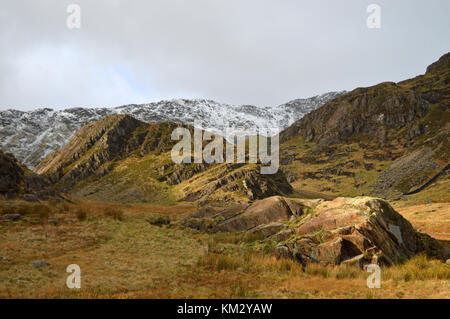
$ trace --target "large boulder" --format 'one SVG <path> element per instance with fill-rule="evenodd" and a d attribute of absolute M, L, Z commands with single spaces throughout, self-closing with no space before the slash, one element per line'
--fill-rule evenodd
<path fill-rule="evenodd" d="M 388 202 L 382 199 L 362 196 L 354 198 L 337 198 L 331 201 L 294 199 L 275 196 L 255 202 L 250 205 L 236 205 L 227 209 L 213 208 L 203 208 L 183 221 L 183 225 L 192 227 L 194 219 L 199 224 L 207 224 L 209 227 L 193 227 L 202 230 L 228 232 L 247 232 L 253 234 L 270 245 L 276 256 L 294 258 L 303 263 L 312 262 L 328 265 L 348 264 L 363 267 L 374 260 L 387 265 L 398 263 L 424 250 L 435 257 L 445 258 L 445 248 L 436 240 L 427 235 L 417 233 L 409 222 L 393 209 Z"/>
<path fill-rule="evenodd" d="M 235 204 L 227 208 L 211 207 L 203 207 L 183 220 L 181 225 L 202 230 L 206 228 L 198 225 L 204 224 L 213 225 L 213 227 L 205 227 L 212 232 L 233 232 L 248 231 L 253 232 L 264 227 L 274 229 L 280 230 L 279 227 L 267 227 L 273 223 L 286 222 L 295 216 L 299 216 L 303 214 L 303 209 L 314 206 L 322 200 L 311 200 L 291 199 L 280 196 L 273 196 L 255 202 L 251 205 L 247 204 Z M 272 231 L 270 235 L 277 233 Z"/>
<path fill-rule="evenodd" d="M 292 214 L 290 210 L 287 206 L 282 197 L 278 196 L 274 196 L 256 202 L 239 214 L 225 220 L 217 225 L 217 230 L 227 232 L 247 231 L 263 224 L 268 224 L 273 222 L 288 221 Z"/>

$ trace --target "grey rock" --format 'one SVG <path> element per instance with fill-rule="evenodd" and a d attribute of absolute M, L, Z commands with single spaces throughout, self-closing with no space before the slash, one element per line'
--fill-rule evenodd
<path fill-rule="evenodd" d="M 38 202 L 38 196 L 34 194 L 26 194 L 23 196 L 23 200 L 30 202 Z"/>
<path fill-rule="evenodd" d="M 285 229 L 287 230 L 282 230 L 274 235 L 269 237 L 268 240 L 274 240 L 279 242 L 282 241 L 286 240 L 292 236 L 294 232 L 290 229 Z"/>
<path fill-rule="evenodd" d="M 277 259 L 286 258 L 292 258 L 292 254 L 287 246 L 283 245 L 279 245 L 274 248 L 274 252 L 275 256 Z"/>
<path fill-rule="evenodd" d="M 20 219 L 21 215 L 19 214 L 7 214 L 3 215 L 2 219 L 6 221 L 16 221 Z"/>
<path fill-rule="evenodd" d="M 31 263 L 33 264 L 32 265 L 36 268 L 43 268 L 48 266 L 51 265 L 49 262 L 45 261 L 35 261 Z"/>
<path fill-rule="evenodd" d="M 253 235 L 261 238 L 265 238 L 273 235 L 280 232 L 282 230 L 286 227 L 283 223 L 275 222 L 274 223 L 266 224 L 257 227 L 249 231 Z"/>
<path fill-rule="evenodd" d="M 356 266 L 362 269 L 368 264 L 371 262 L 365 258 L 364 254 L 359 254 L 361 255 L 358 255 L 349 259 L 343 261 L 340 265 Z M 376 262 L 375 263 L 376 265 Z"/>

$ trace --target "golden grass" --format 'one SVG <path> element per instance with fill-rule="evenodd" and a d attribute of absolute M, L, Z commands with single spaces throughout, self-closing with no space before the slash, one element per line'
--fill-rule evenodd
<path fill-rule="evenodd" d="M 128 291 L 141 292 L 158 288 L 159 283 L 176 275 L 178 270 L 195 263 L 203 250 L 200 243 L 194 238 L 186 238 L 186 232 L 178 230 L 152 226 L 146 221 L 147 211 L 155 212 L 159 210 L 139 205 L 119 205 L 114 209 L 109 204 L 95 203 L 82 203 L 72 206 L 66 216 L 58 215 L 60 219 L 59 225 L 41 224 L 35 225 L 24 223 L 3 225 L 0 234 L 0 256 L 7 256 L 12 262 L 0 264 L 0 297 L 38 298 L 71 297 L 116 297 Z M 82 270 L 83 288 L 79 291 L 72 291 L 65 286 L 66 268 L 71 263 L 79 264 Z M 45 260 L 50 262 L 51 266 L 41 269 L 34 268 L 30 263 L 35 260 Z M 176 215 L 190 209 L 185 207 L 166 208 L 166 212 Z M 80 209 L 87 212 L 86 220 L 77 220 L 75 213 Z M 121 220 L 115 216 L 120 211 Z"/>
<path fill-rule="evenodd" d="M 238 270 L 248 273 L 273 274 L 277 275 L 300 276 L 318 276 L 323 278 L 344 279 L 367 278 L 367 273 L 359 268 L 346 265 L 338 266 L 326 266 L 318 264 L 309 264 L 304 267 L 299 263 L 294 260 L 288 259 L 277 259 L 273 256 L 255 253 L 250 253 L 240 256 L 234 256 L 212 253 L 204 256 L 199 260 L 199 265 L 207 269 L 216 271 L 229 270 L 233 271 Z M 383 277 L 388 280 L 403 281 L 446 280 L 450 280 L 450 267 L 438 260 L 431 260 L 423 255 L 418 255 L 402 264 L 389 267 L 383 267 Z"/>
<path fill-rule="evenodd" d="M 450 202 L 411 205 L 410 203 L 401 203 L 395 203 L 394 208 L 407 219 L 411 222 L 414 228 L 421 232 L 426 233 L 439 240 L 450 241 Z"/>
<path fill-rule="evenodd" d="M 418 256 L 400 265 L 382 269 L 382 287 L 378 289 L 367 289 L 366 279 L 369 274 L 362 270 L 349 267 L 326 267 L 319 265 L 310 265 L 303 267 L 295 261 L 286 259 L 278 260 L 272 256 L 250 250 L 252 239 L 242 234 L 207 234 L 188 229 L 179 229 L 176 225 L 178 220 L 196 209 L 191 206 L 170 206 L 139 204 L 125 205 L 97 202 L 79 202 L 75 204 L 53 203 L 43 207 L 49 212 L 49 218 L 58 220 L 57 227 L 46 222 L 32 223 L 31 218 L 40 216 L 36 210 L 23 212 L 26 218 L 30 218 L 30 222 L 0 223 L 0 256 L 10 258 L 10 262 L 0 262 L 0 298 L 450 298 L 450 266 L 423 256 Z M 67 277 L 66 266 L 75 263 L 81 266 L 82 273 L 82 288 L 78 290 L 67 289 L 65 282 Z M 170 217 L 172 224 L 160 228 L 146 221 L 151 214 L 159 214 Z M 52 264 L 48 267 L 36 270 L 30 263 L 35 260 L 46 260 Z M 79 209 L 86 211 L 86 219 L 80 221 L 75 213 Z"/>

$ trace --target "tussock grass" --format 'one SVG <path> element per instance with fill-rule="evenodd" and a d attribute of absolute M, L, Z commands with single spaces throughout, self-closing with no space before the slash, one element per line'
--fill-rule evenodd
<path fill-rule="evenodd" d="M 87 219 L 87 212 L 86 210 L 82 208 L 79 208 L 74 211 L 76 216 L 79 221 L 83 221 Z"/>
<path fill-rule="evenodd" d="M 312 276 L 319 276 L 324 278 L 345 279 L 351 279 L 367 277 L 367 273 L 357 267 L 350 266 L 346 265 L 336 266 L 325 266 L 318 264 L 308 264 L 305 268 L 305 273 Z"/>
<path fill-rule="evenodd" d="M 391 279 L 395 281 L 402 281 L 406 282 L 411 281 L 440 280 L 450 280 L 450 266 L 438 260 L 429 259 L 426 255 L 418 255 L 402 264 L 383 268 L 382 273 L 383 278 L 387 280 Z"/>
<path fill-rule="evenodd" d="M 223 270 L 233 271 L 238 270 L 248 273 L 260 273 L 296 276 L 315 276 L 340 280 L 353 279 L 365 279 L 369 275 L 366 271 L 353 266 L 346 265 L 336 266 L 327 266 L 319 264 L 310 263 L 303 267 L 300 263 L 291 259 L 277 259 L 273 256 L 257 253 L 251 253 L 233 256 L 216 253 L 209 253 L 202 257 L 199 261 L 198 265 L 210 270 L 220 271 Z M 382 278 L 385 280 L 391 280 L 407 282 L 412 281 L 441 280 L 450 280 L 450 267 L 439 260 L 431 260 L 423 255 L 418 255 L 402 264 L 389 267 L 382 267 Z"/>
<path fill-rule="evenodd" d="M 210 235 L 211 240 L 214 244 L 218 245 L 219 244 L 237 244 L 253 242 L 261 239 L 261 236 L 256 235 L 254 234 L 242 232 L 233 233 L 227 232 L 219 232 Z"/>
<path fill-rule="evenodd" d="M 147 217 L 147 221 L 152 225 L 158 226 L 161 227 L 164 225 L 169 225 L 171 221 L 169 216 L 161 214 L 151 214 Z"/>
<path fill-rule="evenodd" d="M 303 272 L 301 264 L 293 260 L 285 259 L 278 260 L 273 256 L 255 253 L 249 253 L 235 256 L 213 253 L 208 253 L 199 259 L 198 265 L 209 270 L 217 271 L 226 270 L 233 271 L 237 270 L 246 273 L 265 273 L 291 275 L 298 274 Z"/>
<path fill-rule="evenodd" d="M 122 221 L 124 218 L 124 214 L 122 210 L 112 208 L 108 208 L 103 211 L 104 215 L 112 218 L 115 220 Z"/>

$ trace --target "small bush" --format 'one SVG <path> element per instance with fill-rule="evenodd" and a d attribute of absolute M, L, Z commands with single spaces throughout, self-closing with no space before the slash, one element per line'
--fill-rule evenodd
<path fill-rule="evenodd" d="M 241 240 L 244 242 L 250 243 L 253 242 L 261 240 L 265 238 L 266 237 L 262 234 L 252 233 L 247 233 L 249 232 L 245 233 L 244 233 Z"/>
<path fill-rule="evenodd" d="M 20 214 L 20 215 L 24 216 L 30 213 L 30 209 L 29 205 L 22 205 L 20 206 L 16 209 L 16 213 Z"/>
<path fill-rule="evenodd" d="M 221 254 L 211 253 L 201 257 L 199 261 L 199 265 L 201 265 L 210 269 L 219 271 L 223 270 L 227 270 L 234 271 L 242 265 L 242 261 L 241 261 L 234 257 Z"/>
<path fill-rule="evenodd" d="M 328 278 L 331 277 L 331 267 L 327 267 L 319 264 L 315 264 L 311 263 L 309 264 L 307 264 L 305 268 L 305 273 L 315 276 L 320 276 L 324 278 Z"/>
<path fill-rule="evenodd" d="M 31 205 L 22 207 L 22 212 L 23 210 L 24 214 L 28 214 L 30 213 L 34 215 L 38 215 L 40 220 L 47 220 L 51 212 L 51 210 L 50 206 L 43 204 L 33 204 Z"/>
<path fill-rule="evenodd" d="M 87 216 L 87 211 L 81 208 L 79 208 L 75 210 L 75 214 L 77 218 L 79 221 L 83 221 L 86 220 Z"/>
<path fill-rule="evenodd" d="M 352 279 L 357 278 L 362 275 L 360 274 L 362 273 L 360 269 L 354 266 L 345 265 L 341 265 L 334 268 L 334 275 L 336 279 Z"/>
<path fill-rule="evenodd" d="M 0 215 L 9 214 L 17 213 L 17 209 L 14 208 L 9 206 L 0 206 Z"/>
<path fill-rule="evenodd" d="M 218 243 L 235 244 L 239 244 L 244 241 L 243 240 L 245 235 L 244 233 L 238 233 L 222 232 L 219 232 L 211 234 L 212 239 L 216 242 Z"/>
<path fill-rule="evenodd" d="M 69 212 L 70 210 L 70 206 L 66 203 L 61 203 L 58 208 L 60 212 L 65 213 Z"/>
<path fill-rule="evenodd" d="M 166 215 L 158 214 L 151 214 L 147 219 L 148 222 L 153 225 L 161 227 L 161 226 L 170 224 L 170 217 Z"/>
<path fill-rule="evenodd" d="M 39 219 L 42 220 L 47 220 L 49 216 L 49 211 L 47 210 L 43 210 L 39 211 Z"/>
<path fill-rule="evenodd" d="M 229 297 L 232 298 L 248 298 L 249 296 L 249 289 L 248 285 L 239 281 L 234 283 L 230 286 L 231 293 Z"/>
<path fill-rule="evenodd" d="M 196 229 L 200 231 L 207 232 L 215 232 L 215 228 L 217 224 L 224 220 L 224 219 L 221 215 L 220 217 L 214 218 L 188 218 L 186 222 L 186 224 L 188 227 Z"/>
<path fill-rule="evenodd" d="M 122 221 L 124 217 L 123 216 L 123 211 L 115 209 L 109 208 L 104 211 L 105 216 L 111 217 L 116 220 L 121 221 Z"/>

